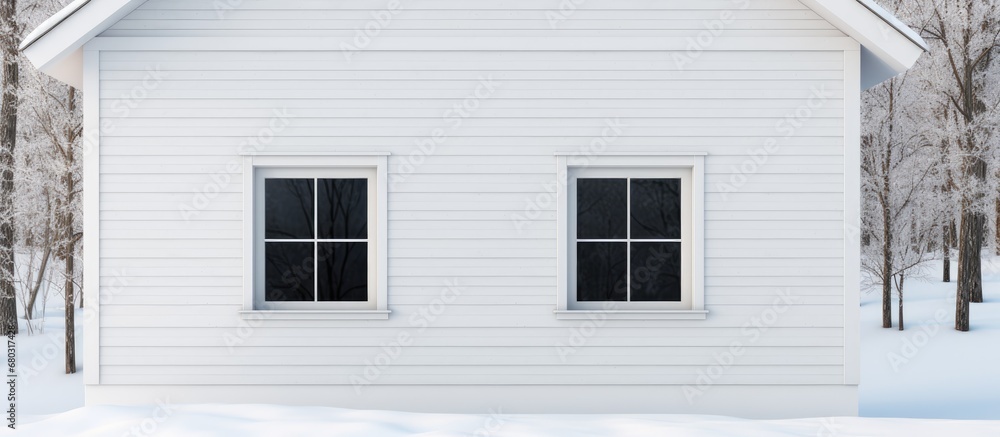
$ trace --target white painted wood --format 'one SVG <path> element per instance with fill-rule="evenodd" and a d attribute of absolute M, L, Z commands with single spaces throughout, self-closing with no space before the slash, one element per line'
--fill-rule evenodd
<path fill-rule="evenodd" d="M 872 87 L 911 68 L 928 47 L 918 34 L 904 26 L 879 7 L 860 1 L 819 0 L 801 0 L 803 4 L 835 25 L 863 46 L 863 50 L 874 55 L 862 67 L 862 80 L 865 89 Z"/>
<path fill-rule="evenodd" d="M 29 34 L 21 47 L 32 63 L 46 73 L 79 87 L 82 77 L 82 46 L 98 35 L 135 38 L 248 37 L 267 36 L 271 38 L 294 36 L 320 37 L 338 42 L 349 61 L 359 50 L 383 49 L 391 38 L 440 35 L 462 44 L 483 44 L 482 38 L 520 38 L 531 47 L 525 36 L 537 41 L 548 41 L 556 37 L 603 37 L 608 38 L 656 36 L 660 40 L 709 40 L 704 46 L 719 46 L 710 39 L 726 32 L 728 38 L 777 37 L 796 42 L 804 38 L 836 38 L 848 35 L 864 44 L 863 81 L 867 88 L 910 67 L 927 47 L 917 34 L 875 3 L 829 0 L 730 2 L 699 3 L 697 10 L 681 2 L 632 2 L 591 1 L 584 5 L 558 5 L 514 3 L 507 1 L 477 2 L 459 9 L 454 4 L 392 1 L 379 6 L 367 1 L 348 2 L 341 6 L 324 4 L 322 12 L 308 0 L 297 0 L 277 9 L 260 2 L 184 2 L 125 0 L 77 0 Z M 457 24 L 474 18 L 479 25 L 472 27 Z M 371 45 L 372 35 L 383 37 Z"/>
<path fill-rule="evenodd" d="M 273 319 L 307 319 L 312 320 L 335 319 L 387 319 L 390 313 L 388 309 L 387 226 L 388 185 L 387 174 L 387 159 L 390 153 L 375 151 L 368 153 L 336 152 L 279 152 L 241 149 L 239 153 L 243 158 L 243 219 L 244 233 L 240 242 L 244 248 L 243 257 L 244 307 L 240 314 L 248 320 Z M 267 303 L 263 300 L 260 272 L 264 266 L 263 251 L 257 244 L 263 240 L 263 232 L 259 225 L 263 219 L 261 206 L 263 202 L 262 181 L 266 175 L 288 177 L 361 177 L 369 180 L 368 204 L 369 230 L 368 249 L 369 281 L 369 301 L 361 303 L 328 302 L 292 303 Z M 208 245 L 219 248 L 219 242 Z M 149 246 L 157 246 L 156 242 L 148 242 Z M 188 242 L 187 247 L 198 243 Z M 212 231 L 215 236 L 219 236 L 218 231 Z M 271 132 L 275 136 L 281 132 Z"/>
<path fill-rule="evenodd" d="M 839 32 L 826 21 L 794 0 L 774 0 L 749 2 L 715 1 L 694 7 L 679 1 L 649 2 L 616 2 L 609 0 L 593 0 L 572 6 L 573 11 L 566 11 L 566 6 L 554 3 L 495 1 L 466 2 L 459 5 L 444 2 L 410 1 L 398 3 L 361 1 L 341 2 L 335 5 L 323 5 L 322 10 L 307 0 L 286 1 L 279 9 L 260 1 L 244 1 L 230 7 L 210 3 L 152 0 L 105 32 L 104 36 L 131 37 L 170 36 L 244 36 L 251 34 L 274 36 L 303 34 L 306 29 L 310 35 L 327 37 L 339 32 L 354 36 L 355 29 L 362 28 L 371 21 L 373 11 L 383 14 L 381 34 L 404 31 L 421 34 L 437 33 L 458 38 L 487 34 L 514 35 L 535 31 L 542 37 L 585 31 L 589 34 L 607 29 L 616 34 L 625 34 L 631 30 L 650 32 L 688 31 L 684 36 L 697 35 L 706 22 L 719 21 L 726 10 L 727 32 L 746 31 L 740 37 L 781 32 L 788 36 L 831 35 L 823 32 Z M 474 27 L 461 25 L 471 19 L 484 23 Z"/>
<path fill-rule="evenodd" d="M 401 396 L 417 386 L 425 393 L 495 387 L 463 398 L 403 408 L 444 410 L 498 396 L 532 398 L 546 390 L 567 395 L 608 389 L 671 401 L 654 405 L 687 405 L 682 391 L 736 341 L 746 350 L 708 393 L 773 397 L 791 412 L 814 408 L 826 415 L 856 412 L 857 334 L 854 249 L 843 228 L 858 212 L 855 177 L 860 80 L 859 45 L 796 0 L 759 0 L 737 14 L 737 22 L 688 65 L 675 62 L 689 47 L 681 35 L 697 35 L 704 23 L 731 7 L 733 1 L 592 0 L 554 29 L 548 25 L 544 3 L 524 0 L 415 0 L 367 50 L 348 61 L 338 44 L 385 2 L 368 0 L 338 2 L 245 0 L 219 21 L 211 2 L 151 0 L 86 47 L 94 70 L 87 115 L 115 127 L 101 136 L 102 154 L 84 164 L 101 199 L 85 198 L 88 213 L 88 289 L 114 290 L 116 269 L 128 271 L 128 284 L 115 300 L 101 306 L 100 331 L 86 356 L 104 357 L 87 399 L 140 402 L 143 387 L 156 386 L 184 396 L 235 396 L 249 384 L 292 401 L 365 405 L 353 390 L 357 378 L 394 342 L 411 342 L 364 390 Z M 689 169 L 699 208 L 693 208 L 692 311 L 567 311 L 566 201 L 567 171 L 583 157 L 609 167 L 676 165 Z M 332 166 L 377 168 L 379 273 L 377 307 L 358 311 L 256 311 L 253 300 L 253 168 Z M 165 79 L 126 109 L 122 102 L 153 68 Z M 740 407 L 714 394 L 689 408 L 715 414 Z M 263 137 L 276 111 L 287 114 L 288 126 Z M 182 207 L 212 193 L 187 220 Z M 372 406 L 395 407 L 382 393 Z M 788 124 L 804 106 L 809 116 Z"/>
<path fill-rule="evenodd" d="M 446 51 L 588 51 L 592 50 L 611 51 L 686 51 L 690 43 L 677 38 L 659 38 L 566 36 L 541 38 L 537 36 L 497 38 L 484 36 L 457 38 L 442 36 L 393 37 L 387 36 L 375 40 L 364 49 L 368 58 L 368 52 L 385 51 L 418 51 L 423 50 Z M 175 51 L 211 50 L 224 51 L 249 51 L 264 50 L 287 51 L 295 50 L 328 51 L 336 55 L 331 58 L 347 63 L 341 49 L 344 44 L 349 44 L 354 35 L 344 35 L 338 38 L 284 37 L 266 37 L 246 36 L 235 38 L 207 38 L 174 36 L 169 38 L 143 37 L 123 38 L 99 37 L 92 39 L 87 49 L 123 51 L 130 50 Z M 703 48 L 707 51 L 759 50 L 763 51 L 816 50 L 845 50 L 856 42 L 849 37 L 813 37 L 791 38 L 767 36 L 763 37 L 720 37 Z"/>
<path fill-rule="evenodd" d="M 701 216 L 696 212 L 704 209 L 704 192 L 696 189 L 703 186 L 694 184 L 694 176 L 704 165 L 704 152 L 680 152 L 676 155 L 657 154 L 651 155 L 624 152 L 619 154 L 592 156 L 571 155 L 566 158 L 566 166 L 556 171 L 568 174 L 568 183 L 558 186 L 567 192 L 556 196 L 567 202 L 558 204 L 556 209 L 565 208 L 569 214 L 556 224 L 556 233 L 567 235 L 567 252 L 558 254 L 567 257 L 567 264 L 565 285 L 567 290 L 558 292 L 558 296 L 566 295 L 566 303 L 557 302 L 557 317 L 563 319 L 574 318 L 573 311 L 582 311 L 582 315 L 599 314 L 617 318 L 655 318 L 704 319 L 707 313 L 701 304 L 704 291 L 700 281 L 695 281 L 695 273 L 703 273 L 703 268 L 695 264 L 703 263 L 704 255 L 694 249 L 702 244 L 695 244 L 695 236 L 701 234 L 701 230 L 694 227 L 704 225 L 696 219 Z M 578 179 L 589 178 L 654 178 L 658 177 L 680 179 L 682 184 L 681 207 L 681 272 L 681 298 L 680 302 L 642 303 L 635 302 L 591 303 L 577 301 L 577 261 L 576 239 L 577 229 L 575 220 Z"/>
<path fill-rule="evenodd" d="M 618 356 L 644 356 L 651 347 L 665 355 L 692 347 L 722 347 L 744 338 L 746 322 L 771 310 L 783 288 L 798 301 L 746 349 L 768 351 L 769 376 L 733 372 L 731 383 L 843 383 L 844 307 L 844 168 L 844 51 L 742 53 L 718 50 L 703 54 L 702 77 L 688 75 L 657 53 L 470 52 L 428 54 L 424 60 L 408 52 L 379 52 L 347 71 L 324 52 L 101 51 L 104 118 L 119 126 L 107 137 L 102 172 L 102 274 L 120 266 L 132 269 L 128 298 L 106 307 L 102 353 L 128 357 L 135 348 L 196 348 L 176 371 L 160 372 L 156 354 L 117 363 L 103 377 L 106 384 L 129 384 L 143 380 L 165 384 L 200 381 L 227 361 L 203 362 L 195 351 L 228 351 L 226 337 L 253 323 L 252 333 L 232 348 L 243 362 L 276 363 L 281 354 L 274 347 L 314 348 L 318 356 L 344 353 L 343 347 L 378 348 L 404 331 L 419 337 L 419 345 L 406 350 L 426 357 L 421 375 L 400 374 L 374 384 L 429 383 L 469 371 L 468 366 L 446 357 L 464 356 L 468 347 L 483 348 L 476 356 L 504 356 L 509 348 L 532 347 L 544 352 L 522 358 L 522 366 L 538 366 L 558 358 L 556 343 L 568 344 L 572 332 L 597 317 L 607 321 L 579 352 L 588 359 L 567 358 L 566 367 L 587 366 L 588 380 L 627 383 L 639 377 L 602 361 Z M 616 119 L 626 126 L 609 146 L 602 163 L 622 165 L 681 158 L 689 167 L 704 160 L 704 174 L 691 176 L 705 194 L 703 309 L 680 320 L 660 314 L 554 314 L 559 266 L 558 207 L 539 202 L 535 218 L 524 219 L 539 197 L 555 191 L 557 161 L 570 162 Z M 302 166 L 330 164 L 367 166 L 381 158 L 390 190 L 385 197 L 386 309 L 353 321 L 320 313 L 261 317 L 247 302 L 245 206 L 253 180 L 241 170 L 260 164 Z M 796 134 L 774 140 L 779 149 L 735 192 L 724 194 L 721 188 L 768 138 L 780 136 L 774 126 L 809 100 L 812 87 L 825 87 L 831 96 Z M 498 90 L 428 155 L 413 143 L 451 126 L 444 113 L 473 92 L 491 68 L 497 71 Z M 168 74 L 165 82 L 125 117 L 114 111 L 114 99 L 142 80 L 137 73 L 153 63 Z M 177 208 L 235 159 L 241 168 L 193 220 L 181 222 Z M 241 154 L 241 143 L 261 129 L 276 108 L 295 115 L 263 152 Z M 831 374 L 810 374 L 813 365 L 798 361 L 796 347 L 823 347 L 840 357 L 822 362 Z M 245 75 L 280 65 L 300 65 L 316 74 L 308 78 L 284 72 L 268 76 Z M 496 384 L 531 383 L 531 377 L 515 373 L 495 377 Z M 801 73 L 767 81 L 765 68 L 793 69 Z M 663 76 L 644 76 L 650 91 L 641 92 L 634 79 L 652 66 Z M 322 92 L 353 92 L 352 99 L 317 99 Z M 450 305 L 440 306 L 440 299 L 450 286 L 460 293 Z M 226 384 L 254 380 L 248 375 L 226 371 Z M 300 96 L 302 80 L 308 80 L 317 90 Z M 347 372 L 367 357 L 355 354 L 359 362 L 338 364 Z M 686 87 L 674 85 L 673 74 L 686 78 Z M 457 376 L 452 383 L 473 382 L 472 376 Z M 364 76 L 373 71 L 386 72 L 380 79 Z M 425 319 L 433 307 L 443 313 Z"/>
<path fill-rule="evenodd" d="M 861 197 L 845 196 L 845 260 L 844 264 L 845 290 L 845 346 L 844 383 L 851 385 L 860 384 L 861 379 L 860 336 L 861 234 Z M 861 193 L 861 116 L 859 111 L 845 111 L 845 193 Z M 862 87 L 860 71 L 861 61 L 860 51 L 845 51 L 845 87 L 849 90 L 845 95 L 846 107 L 861 107 L 860 95 Z"/>
<path fill-rule="evenodd" d="M 83 285 L 83 290 L 85 302 L 84 325 L 87 335 L 84 336 L 83 368 L 85 384 L 100 384 L 101 325 L 100 320 L 103 290 L 101 284 L 102 277 L 117 278 L 119 282 L 113 287 L 109 287 L 108 291 L 115 291 L 126 285 L 122 279 L 128 273 L 124 269 L 111 272 L 102 273 L 100 259 L 101 229 L 100 204 L 101 186 L 100 182 L 101 148 L 102 139 L 100 101 L 97 97 L 100 93 L 100 52 L 89 52 L 84 59 L 85 73 L 83 77 L 84 107 L 83 138 L 84 143 L 83 164 Z"/>
<path fill-rule="evenodd" d="M 83 88 L 85 68 L 90 68 L 82 52 L 82 48 L 96 36 L 126 16 L 145 0 L 78 0 L 66 6 L 65 10 L 43 23 L 26 37 L 19 48 L 36 68 L 62 81 L 79 88 Z"/>

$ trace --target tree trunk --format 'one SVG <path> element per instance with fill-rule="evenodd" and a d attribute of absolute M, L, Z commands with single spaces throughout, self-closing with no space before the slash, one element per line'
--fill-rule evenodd
<path fill-rule="evenodd" d="M 892 288 L 892 278 L 891 274 L 892 268 L 891 235 L 887 226 L 884 231 L 883 254 L 883 265 L 882 269 L 884 278 L 882 286 L 882 328 L 892 328 L 892 310 L 891 306 Z M 884 220 L 891 220 L 887 215 Z"/>
<path fill-rule="evenodd" d="M 968 230 L 970 239 L 967 253 L 969 256 L 964 265 L 967 278 L 960 278 L 965 284 L 960 283 L 960 287 L 967 287 L 969 301 L 973 303 L 983 303 L 982 264 L 982 251 L 985 240 L 987 218 L 985 213 L 978 212 L 973 214 L 972 219 L 968 222 L 970 226 Z M 981 159 L 975 159 L 972 168 L 972 176 L 981 181 L 985 181 L 987 173 L 987 163 Z"/>
<path fill-rule="evenodd" d="M 25 307 L 25 316 L 29 321 L 34 316 L 33 312 L 37 297 L 46 274 L 49 261 L 52 257 L 53 247 L 52 210 L 51 199 L 46 189 L 45 191 L 44 200 L 46 207 L 46 218 L 44 236 L 43 242 L 44 248 L 40 265 L 36 279 L 29 293 L 28 301 Z"/>
<path fill-rule="evenodd" d="M 982 226 L 985 222 L 985 217 L 981 214 L 972 212 L 962 214 L 959 239 L 959 262 L 958 283 L 956 297 L 956 329 L 960 331 L 969 331 L 969 304 L 973 301 L 977 288 L 980 299 L 982 295 L 981 259 L 980 255 L 982 246 Z"/>
<path fill-rule="evenodd" d="M 61 227 L 64 234 L 65 248 L 64 258 L 65 262 L 65 295 L 66 303 L 65 308 L 66 326 L 65 331 L 66 355 L 66 374 L 76 373 L 75 342 L 75 295 L 74 290 L 75 272 L 74 267 L 76 238 L 74 230 L 74 216 L 73 211 L 76 187 L 73 170 L 74 158 L 72 144 L 68 144 L 67 154 L 68 164 L 65 175 L 66 199 Z M 72 90 L 70 95 L 72 99 Z"/>
<path fill-rule="evenodd" d="M 882 165 L 882 181 L 880 205 L 882 212 L 883 227 L 882 264 L 882 324 L 883 328 L 892 328 L 892 310 L 891 306 L 893 267 L 893 253 L 892 214 L 889 202 L 891 198 L 891 170 L 892 148 L 888 146 Z"/>
<path fill-rule="evenodd" d="M 980 257 L 975 255 L 981 247 L 978 247 L 975 229 L 975 222 L 979 220 L 975 213 L 963 213 L 959 239 L 959 258 L 958 281 L 956 296 L 956 322 L 955 329 L 959 331 L 968 331 L 970 322 L 969 307 L 972 290 L 977 280 L 972 273 L 975 269 L 974 261 Z"/>
<path fill-rule="evenodd" d="M 995 204 L 996 220 L 995 226 L 994 245 L 994 251 L 996 255 L 1000 255 L 1000 198 L 999 196 Z"/>
<path fill-rule="evenodd" d="M 69 193 L 70 205 L 75 205 L 76 194 L 73 190 L 75 189 L 75 182 L 73 178 L 73 172 L 75 168 L 76 149 L 74 147 L 79 138 L 76 129 L 69 127 L 66 136 L 68 140 L 66 155 L 70 163 L 66 178 L 70 178 L 69 185 L 71 190 Z M 68 112 L 75 115 L 76 109 L 76 88 L 69 86 L 68 95 Z M 68 227 L 73 243 L 71 253 L 75 253 L 75 245 L 78 235 L 75 233 L 73 217 L 71 213 Z M 80 309 L 84 308 L 84 290 L 81 285 L 76 298 Z"/>
<path fill-rule="evenodd" d="M 75 322 L 74 287 L 74 258 L 71 251 L 65 262 L 65 319 L 66 324 L 65 333 L 65 340 L 66 374 L 72 374 L 76 373 L 75 343 Z M 71 241 L 67 250 L 72 250 L 74 245 Z"/>
<path fill-rule="evenodd" d="M 14 256 L 14 162 L 17 128 L 17 96 L 19 85 L 17 38 L 15 18 L 16 0 L 3 0 L 0 4 L 0 27 L 3 33 L 0 41 L 3 58 L 2 96 L 0 102 L 0 163 L 0 321 L 3 325 L 4 334 L 18 333 L 18 326 L 14 277 L 15 273 Z"/>
<path fill-rule="evenodd" d="M 942 244 L 943 252 L 943 258 L 942 281 L 946 283 L 951 281 L 950 271 L 951 267 L 951 256 L 950 251 L 951 247 L 950 234 L 950 226 L 946 225 L 943 229 L 943 240 Z"/>
<path fill-rule="evenodd" d="M 959 268 L 956 298 L 956 330 L 963 331 L 969 331 L 969 302 L 982 301 L 982 265 L 981 258 L 986 216 L 975 208 L 982 199 L 983 193 L 974 193 L 962 197 L 962 216 L 959 240 Z M 965 158 L 964 173 L 967 179 L 984 183 L 987 175 L 987 163 L 982 159 L 975 156 L 969 156 Z"/>
<path fill-rule="evenodd" d="M 35 303 L 47 270 L 47 266 L 50 258 L 51 258 L 51 245 L 47 245 L 42 256 L 41 262 L 36 279 L 33 284 L 29 294 L 28 301 L 25 307 L 25 317 L 29 320 L 33 318 L 33 311 Z"/>
<path fill-rule="evenodd" d="M 904 324 L 903 307 L 904 303 L 903 290 L 905 276 L 901 274 L 899 277 L 898 288 L 898 311 L 899 331 L 904 331 Z"/>

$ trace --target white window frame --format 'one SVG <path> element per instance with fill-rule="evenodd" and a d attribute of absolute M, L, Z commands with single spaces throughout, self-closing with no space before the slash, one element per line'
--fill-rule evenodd
<path fill-rule="evenodd" d="M 387 167 L 388 153 L 366 153 L 362 154 L 354 153 L 282 153 L 278 154 L 252 153 L 243 155 L 244 211 L 244 307 L 241 313 L 245 318 L 292 319 L 388 319 L 390 313 L 387 300 Z M 268 178 L 368 179 L 368 260 L 369 300 L 365 302 L 265 302 L 263 294 L 263 207 L 263 179 Z"/>
<path fill-rule="evenodd" d="M 648 153 L 621 153 L 609 155 L 556 154 L 557 174 L 557 298 L 555 314 L 558 319 L 585 319 L 597 316 L 610 319 L 704 319 L 708 317 L 704 305 L 704 152 L 662 154 Z M 576 219 L 570 215 L 575 211 L 576 179 L 581 176 L 605 178 L 682 178 L 682 302 L 576 302 Z"/>

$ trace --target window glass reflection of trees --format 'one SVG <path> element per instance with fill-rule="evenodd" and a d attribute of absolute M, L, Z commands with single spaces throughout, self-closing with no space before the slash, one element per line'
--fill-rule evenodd
<path fill-rule="evenodd" d="M 265 300 L 270 301 L 327 301 L 362 302 L 368 300 L 368 179 L 266 179 L 265 184 L 264 214 L 265 240 Z"/>

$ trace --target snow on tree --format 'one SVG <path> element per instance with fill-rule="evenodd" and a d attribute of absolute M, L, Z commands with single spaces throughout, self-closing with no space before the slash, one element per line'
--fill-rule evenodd
<path fill-rule="evenodd" d="M 63 293 L 66 323 L 65 338 L 65 357 L 66 373 L 76 373 L 74 317 L 75 302 L 81 301 L 78 294 L 80 273 L 76 267 L 76 259 L 79 255 L 79 242 L 82 237 L 81 209 L 82 185 L 82 116 L 80 95 L 72 88 L 32 69 L 22 76 L 20 111 L 23 117 L 19 140 L 23 151 L 18 157 L 18 196 L 24 201 L 18 201 L 16 209 L 19 225 L 20 244 L 28 256 L 39 255 L 43 260 L 50 256 L 62 262 L 63 268 L 61 289 Z M 55 13 L 61 6 L 58 2 L 45 1 L 31 4 L 29 9 L 22 10 L 21 16 L 26 20 L 37 22 Z M 33 283 L 29 299 L 38 296 Z M 44 272 L 36 274 L 36 283 L 44 278 Z"/>
<path fill-rule="evenodd" d="M 995 54 L 1000 38 L 1000 29 L 996 11 L 1000 10 L 1000 0 L 924 0 L 911 5 L 911 11 L 921 18 L 919 27 L 931 46 L 927 66 L 912 73 L 920 75 L 926 90 L 926 97 L 935 104 L 924 117 L 933 128 L 929 133 L 933 141 L 945 146 L 945 164 L 953 171 L 953 184 L 961 220 L 958 239 L 959 261 L 956 307 L 956 330 L 969 330 L 969 302 L 982 302 L 982 250 L 986 232 L 986 222 L 992 192 L 996 191 L 996 179 L 989 177 L 989 168 L 998 168 L 996 126 L 1000 118 L 1000 75 Z"/>
<path fill-rule="evenodd" d="M 20 33 L 20 26 L 16 19 L 16 0 L 1 0 L 0 5 L 0 56 L 2 56 L 2 78 L 0 78 L 0 322 L 5 335 L 18 332 L 17 310 L 15 284 L 16 279 L 14 250 L 15 240 L 14 202 L 15 195 L 14 178 L 14 160 L 17 133 L 19 76 L 20 72 L 18 45 Z"/>
<path fill-rule="evenodd" d="M 863 95 L 862 180 L 863 211 L 862 223 L 868 237 L 862 249 L 862 265 L 874 285 L 882 286 L 882 327 L 892 328 L 892 301 L 894 283 L 899 303 L 899 327 L 903 330 L 903 286 L 907 277 L 919 274 L 922 266 L 933 257 L 929 249 L 937 237 L 936 229 L 941 217 L 941 203 L 936 188 L 940 186 L 940 149 L 926 139 L 923 118 L 927 108 L 920 104 L 923 93 L 919 83 L 905 74 L 875 87 Z"/>

